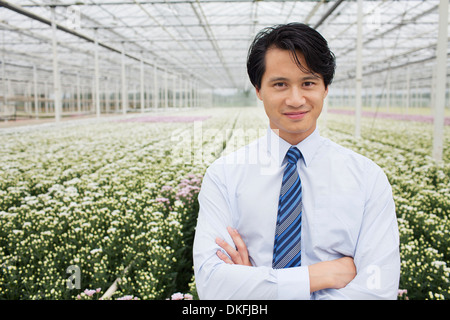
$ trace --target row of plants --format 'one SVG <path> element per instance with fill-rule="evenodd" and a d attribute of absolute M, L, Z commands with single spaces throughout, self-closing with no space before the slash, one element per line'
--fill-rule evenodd
<path fill-rule="evenodd" d="M 165 117 L 164 122 L 122 121 L 80 122 L 0 132 L 2 143 L 0 147 L 0 299 L 70 299 L 100 297 L 114 284 L 118 285 L 112 298 L 164 299 L 196 298 L 192 266 L 192 243 L 198 210 L 197 196 L 204 172 L 209 164 L 222 154 L 233 151 L 265 133 L 267 121 L 263 111 L 256 108 L 184 110 L 175 117 Z M 383 168 L 392 184 L 400 231 L 402 267 L 400 284 L 401 298 L 418 299 L 449 299 L 449 217 L 450 169 L 448 162 L 436 163 L 427 155 L 431 153 L 432 126 L 428 124 L 387 120 L 364 119 L 361 139 L 353 138 L 352 116 L 329 114 L 325 125 L 321 121 L 321 134 L 372 159 Z M 203 121 L 180 121 L 180 117 L 205 116 Z M 447 127 L 444 154 L 448 154 L 449 131 Z"/>
<path fill-rule="evenodd" d="M 192 131 L 193 122 L 136 123 L 137 122 L 108 122 L 67 125 L 3 132 L 0 159 L 0 299 L 73 299 L 94 288 L 105 292 L 116 280 L 120 279 L 115 296 L 133 296 L 142 299 L 164 299 L 176 291 L 186 291 L 192 289 L 192 240 L 198 207 L 196 198 L 207 162 L 196 163 L 179 161 L 178 149 L 174 147 L 179 134 Z M 227 119 L 221 112 L 207 122 L 214 127 L 227 125 Z M 191 140 L 193 154 L 196 146 Z M 78 270 L 78 274 L 67 271 Z"/>

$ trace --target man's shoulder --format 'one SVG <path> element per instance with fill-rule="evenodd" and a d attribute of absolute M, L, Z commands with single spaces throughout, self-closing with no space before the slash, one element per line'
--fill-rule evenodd
<path fill-rule="evenodd" d="M 229 146 L 223 150 L 221 157 L 220 156 L 208 166 L 207 171 L 209 174 L 220 175 L 225 175 L 236 174 L 240 172 L 245 171 L 252 165 L 258 165 L 261 159 L 261 155 L 265 156 L 265 151 L 264 137 L 261 137 L 243 146 L 235 148 Z"/>
<path fill-rule="evenodd" d="M 232 165 L 230 166 L 237 165 L 245 165 L 249 163 L 250 158 L 260 152 L 262 146 L 264 149 L 264 145 L 262 144 L 264 137 L 261 137 L 243 146 L 237 147 L 231 146 L 227 146 L 223 151 L 220 157 L 217 158 L 210 166 Z"/>
<path fill-rule="evenodd" d="M 324 154 L 332 161 L 338 158 L 349 165 L 354 166 L 363 167 L 366 169 L 370 168 L 378 170 L 381 169 L 373 160 L 362 154 L 350 148 L 331 140 L 327 138 L 323 138 L 323 142 L 322 146 L 324 149 Z"/>

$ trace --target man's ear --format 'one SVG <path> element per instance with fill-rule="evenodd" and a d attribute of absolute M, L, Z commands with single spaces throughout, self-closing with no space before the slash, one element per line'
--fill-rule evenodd
<path fill-rule="evenodd" d="M 324 93 L 323 99 L 325 99 L 327 97 L 328 93 L 329 89 L 328 91 L 329 87 L 330 86 L 327 86 Z"/>
<path fill-rule="evenodd" d="M 257 87 L 255 87 L 255 91 L 258 98 L 262 101 L 261 92 L 259 88 Z"/>

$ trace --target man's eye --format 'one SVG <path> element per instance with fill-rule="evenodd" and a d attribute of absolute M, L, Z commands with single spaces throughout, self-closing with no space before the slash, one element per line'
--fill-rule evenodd
<path fill-rule="evenodd" d="M 277 87 L 283 87 L 286 85 L 283 83 L 275 83 L 274 86 Z"/>
<path fill-rule="evenodd" d="M 305 81 L 304 86 L 309 87 L 314 85 L 316 83 L 312 82 L 306 82 Z"/>

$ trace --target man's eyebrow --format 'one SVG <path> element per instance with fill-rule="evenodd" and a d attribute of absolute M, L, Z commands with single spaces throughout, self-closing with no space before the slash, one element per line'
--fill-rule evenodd
<path fill-rule="evenodd" d="M 322 78 L 320 77 L 322 76 L 318 75 L 311 74 L 301 78 L 299 79 L 303 81 L 312 80 L 318 80 Z M 273 77 L 269 79 L 269 82 L 288 81 L 290 79 L 283 77 Z"/>
<path fill-rule="evenodd" d="M 287 78 L 283 77 L 272 77 L 274 78 L 270 78 L 269 81 L 270 82 L 286 81 L 288 80 Z"/>
<path fill-rule="evenodd" d="M 321 76 L 319 75 L 312 74 L 307 76 L 306 76 L 301 79 L 303 80 L 316 80 L 321 79 Z"/>

